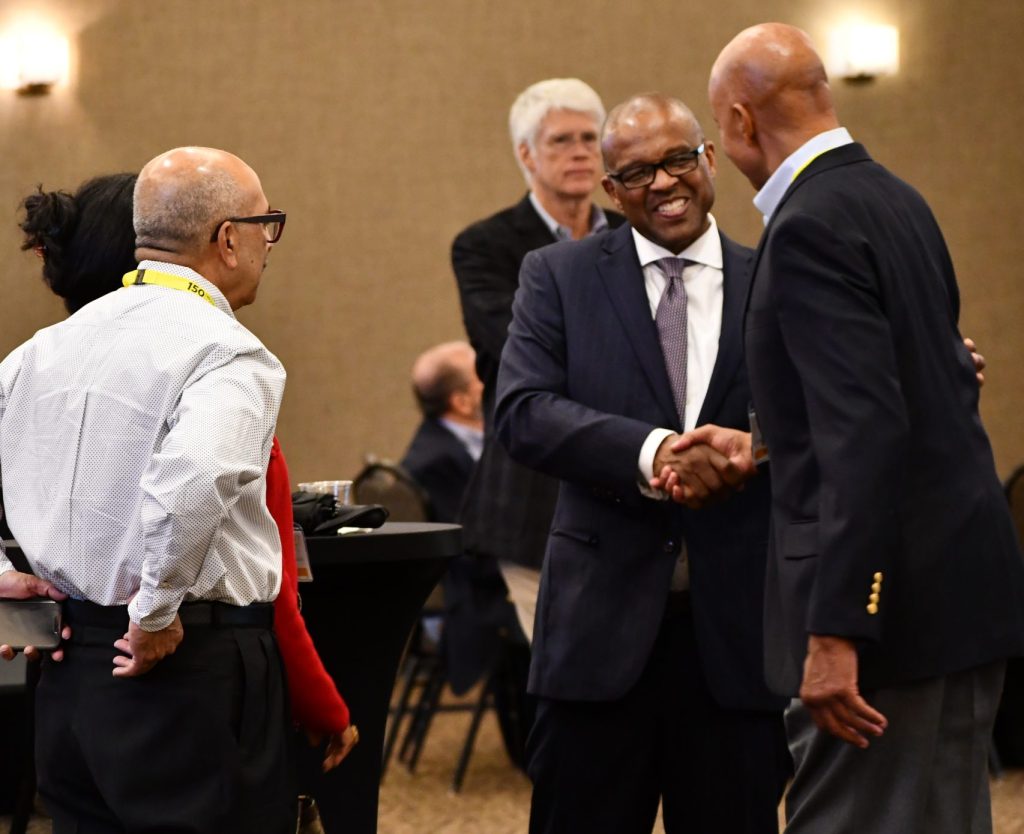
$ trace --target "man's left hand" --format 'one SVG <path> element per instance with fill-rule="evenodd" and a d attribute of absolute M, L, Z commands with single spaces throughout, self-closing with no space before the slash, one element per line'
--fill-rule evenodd
<path fill-rule="evenodd" d="M 171 624 L 162 630 L 151 632 L 145 631 L 134 622 L 130 623 L 128 632 L 113 645 L 123 654 L 116 655 L 113 660 L 115 668 L 112 673 L 115 677 L 132 677 L 141 675 L 149 671 L 158 662 L 174 652 L 183 638 L 183 629 L 180 617 L 176 614 Z"/>
<path fill-rule="evenodd" d="M 800 696 L 818 727 L 861 749 L 869 747 L 868 737 L 880 737 L 887 726 L 887 719 L 868 704 L 858 691 L 858 659 L 854 644 L 843 637 L 810 635 Z"/>

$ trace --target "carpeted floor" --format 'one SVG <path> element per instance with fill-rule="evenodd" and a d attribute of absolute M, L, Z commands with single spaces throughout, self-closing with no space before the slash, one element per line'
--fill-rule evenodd
<path fill-rule="evenodd" d="M 450 792 L 450 783 L 470 718 L 466 712 L 441 712 L 435 719 L 415 774 L 410 774 L 403 765 L 392 762 L 380 793 L 379 833 L 384 834 L 526 834 L 528 818 L 530 787 L 527 778 L 508 763 L 493 714 L 485 716 L 461 794 Z M 992 784 L 995 834 L 1024 834 L 1024 770 L 1014 770 Z M 29 834 L 51 834 L 48 820 L 36 819 L 29 828 Z M 0 817 L 0 834 L 6 834 L 9 818 Z M 659 821 L 654 834 L 664 834 Z"/>

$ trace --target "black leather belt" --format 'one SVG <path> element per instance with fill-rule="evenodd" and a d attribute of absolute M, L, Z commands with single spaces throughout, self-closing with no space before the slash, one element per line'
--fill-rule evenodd
<path fill-rule="evenodd" d="M 273 624 L 273 603 L 254 603 L 247 606 L 236 606 L 221 602 L 197 602 L 183 602 L 178 611 L 183 626 L 222 628 L 245 627 L 271 628 Z M 64 602 L 64 619 L 69 624 L 103 629 L 118 630 L 123 634 L 128 628 L 129 620 L 127 606 L 102 606 L 88 601 L 69 599 Z"/>

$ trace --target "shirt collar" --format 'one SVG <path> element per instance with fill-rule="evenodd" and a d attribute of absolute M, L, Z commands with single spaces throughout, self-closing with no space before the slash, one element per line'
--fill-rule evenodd
<path fill-rule="evenodd" d="M 709 213 L 709 228 L 681 252 L 675 253 L 644 237 L 635 228 L 631 229 L 636 249 L 642 268 L 660 259 L 668 257 L 678 257 L 721 270 L 723 265 L 722 245 L 715 218 Z"/>
<path fill-rule="evenodd" d="M 533 191 L 529 191 L 529 196 L 532 206 L 557 240 L 572 240 L 572 231 L 566 226 L 559 224 L 543 207 Z M 592 204 L 588 236 L 595 234 L 607 228 L 609 224 L 604 212 L 597 204 Z"/>
<path fill-rule="evenodd" d="M 846 128 L 840 127 L 816 135 L 787 157 L 770 177 L 754 198 L 754 205 L 763 215 L 766 226 L 792 182 L 813 159 L 826 152 L 854 142 Z"/>
<path fill-rule="evenodd" d="M 227 299 L 218 287 L 191 268 L 176 264 L 154 260 L 143 260 L 137 267 L 141 270 L 150 270 L 162 272 L 192 281 L 198 284 L 206 290 L 214 301 L 217 308 L 231 317 L 235 318 L 234 313 Z"/>

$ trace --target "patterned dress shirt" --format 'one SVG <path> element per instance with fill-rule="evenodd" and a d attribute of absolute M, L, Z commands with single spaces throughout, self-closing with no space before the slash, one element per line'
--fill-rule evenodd
<path fill-rule="evenodd" d="M 106 295 L 59 323 L 40 331 L 0 363 L 0 462 L 8 523 L 35 572 L 71 596 L 103 605 L 128 604 L 132 620 L 151 632 L 168 626 L 183 600 L 216 600 L 238 605 L 272 600 L 279 591 L 281 568 L 280 539 L 265 502 L 265 475 L 286 374 L 279 361 L 235 318 L 222 292 L 194 271 L 177 265 L 145 260 L 139 267 L 184 277 L 205 289 L 215 304 L 190 293 L 158 285 L 131 286 Z M 0 548 L 0 573 L 12 569 Z"/>

